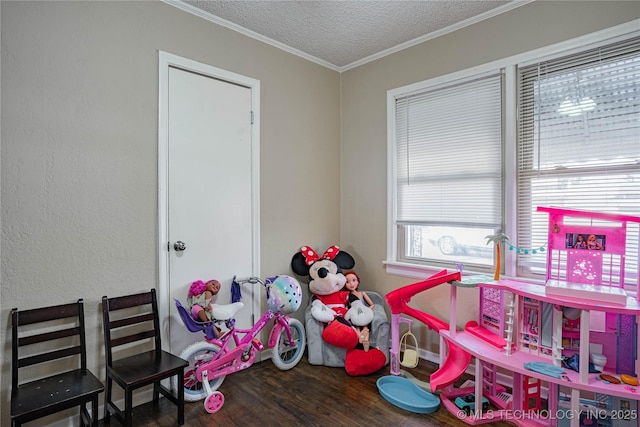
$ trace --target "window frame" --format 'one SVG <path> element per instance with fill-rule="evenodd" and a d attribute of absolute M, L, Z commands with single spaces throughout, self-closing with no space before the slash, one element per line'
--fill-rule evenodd
<path fill-rule="evenodd" d="M 484 73 L 426 88 L 394 98 L 396 140 L 394 164 L 397 168 L 394 183 L 396 194 L 396 230 L 398 238 L 398 258 L 405 262 L 449 268 L 462 261 L 467 269 L 476 269 L 487 274 L 493 274 L 495 253 L 492 246 L 487 245 L 484 236 L 499 233 L 503 229 L 504 145 L 504 92 L 505 78 L 503 69 L 495 69 Z M 412 227 L 423 228 L 416 231 L 424 237 L 436 237 L 428 229 L 432 227 L 444 227 L 442 235 L 452 235 L 457 241 L 461 237 L 453 231 L 469 230 L 463 235 L 473 235 L 474 246 L 460 245 L 469 248 L 471 253 L 434 253 L 432 258 L 416 255 L 406 246 L 409 241 L 413 242 Z M 458 204 L 449 194 L 472 197 L 478 193 L 468 191 L 468 186 L 476 178 L 484 181 L 478 187 L 483 214 L 477 216 L 472 213 L 474 204 L 469 202 L 454 215 L 447 214 L 448 222 L 437 218 L 442 207 L 425 200 L 424 188 L 436 182 L 433 196 L 443 203 Z M 479 147 L 473 156 L 463 155 L 458 162 L 452 156 L 447 162 L 452 161 L 470 171 L 464 188 L 459 188 L 461 171 L 455 167 L 438 170 L 439 163 L 424 165 L 425 156 L 405 158 L 402 153 L 425 152 L 433 141 L 436 157 L 440 162 L 460 149 L 467 153 Z M 485 118 L 487 112 L 489 121 L 477 128 L 481 134 L 472 136 L 466 122 Z M 469 111 L 457 104 L 471 102 L 470 99 L 479 99 Z M 416 211 L 417 205 L 427 205 L 436 209 L 424 211 Z M 451 138 L 453 145 L 446 145 L 446 154 L 442 153 L 443 146 L 442 142 Z M 452 131 L 441 129 L 442 123 L 451 123 Z M 417 127 L 406 128 L 410 117 Z M 445 183 L 442 194 L 438 192 L 439 183 Z M 439 117 L 433 117 L 424 111 L 435 112 Z M 463 117 L 458 114 L 461 109 L 465 111 Z"/>
<path fill-rule="evenodd" d="M 430 265 L 422 262 L 414 263 L 399 260 L 399 238 L 397 224 L 396 161 L 396 99 L 422 91 L 502 70 L 504 74 L 504 96 L 503 165 L 504 183 L 502 201 L 503 232 L 517 242 L 517 196 L 516 192 L 517 154 L 517 67 L 529 65 L 548 59 L 567 55 L 640 35 L 638 28 L 638 19 L 630 22 L 531 51 L 397 88 L 387 91 L 387 257 L 383 263 L 388 274 L 414 278 L 422 278 L 441 269 L 442 265 Z M 503 276 L 514 278 L 518 277 L 515 251 L 503 251 Z M 526 276 L 527 281 L 544 283 L 544 277 L 536 278 Z"/>

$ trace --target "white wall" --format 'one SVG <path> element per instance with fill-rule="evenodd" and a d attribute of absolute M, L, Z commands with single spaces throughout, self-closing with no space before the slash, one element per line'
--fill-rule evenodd
<path fill-rule="evenodd" d="M 261 80 L 261 264 L 263 276 L 290 273 L 290 259 L 302 244 L 327 246 L 339 240 L 339 73 L 310 62 L 157 1 L 107 2 L 0 2 L 2 38 L 1 87 L 2 136 L 1 190 L 2 215 L 1 272 L 2 414 L 0 425 L 9 425 L 10 355 L 9 312 L 12 307 L 26 308 L 70 302 L 84 297 L 88 332 L 89 368 L 104 379 L 104 364 L 100 300 L 103 295 L 113 296 L 147 290 L 157 285 L 157 206 L 158 50 L 162 50 Z"/>

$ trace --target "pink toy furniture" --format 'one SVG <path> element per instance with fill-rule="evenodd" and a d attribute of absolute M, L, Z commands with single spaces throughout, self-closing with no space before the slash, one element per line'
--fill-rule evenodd
<path fill-rule="evenodd" d="M 499 410 L 477 411 L 471 416 L 461 417 L 465 423 L 473 425 L 508 420 L 519 426 L 579 427 L 583 425 L 620 427 L 640 427 L 638 408 L 640 387 L 603 381 L 598 373 L 589 373 L 589 360 L 598 361 L 605 373 L 621 378 L 621 373 L 638 378 L 640 374 L 638 355 L 640 312 L 638 277 L 639 265 L 629 265 L 627 250 L 637 253 L 640 241 L 627 241 L 630 235 L 637 236 L 640 217 L 539 206 L 538 211 L 548 214 L 547 273 L 544 285 L 506 279 L 495 281 L 482 276 L 475 282 L 480 288 L 480 315 L 478 321 L 468 322 L 464 331 L 456 331 L 456 294 L 459 287 L 469 287 L 473 276 L 450 280 L 451 321 L 437 328 L 441 336 L 441 360 L 448 360 L 447 349 L 454 349 L 458 358 L 461 350 L 475 358 L 475 381 L 473 385 L 456 389 L 451 386 L 442 388 L 440 396 L 443 406 L 454 414 L 461 414 L 454 402 L 456 397 L 472 394 L 476 397 L 475 408 L 480 408 L 483 395 Z M 497 382 L 496 372 L 510 372 L 513 379 L 513 393 L 509 396 Z M 567 368 L 556 376 L 548 373 L 561 372 L 563 357 L 579 354 L 579 372 Z M 539 410 L 541 388 L 547 388 L 547 410 Z M 393 316 L 404 313 L 423 321 L 419 313 L 398 310 L 390 303 Z M 447 273 L 442 272 L 420 283 L 432 286 Z M 398 319 L 392 319 L 392 343 L 397 341 Z M 585 408 L 600 408 L 595 417 L 585 417 Z M 547 373 L 526 369 L 533 365 L 548 367 Z M 405 288 L 393 291 L 396 300 L 409 301 L 399 297 Z M 392 347 L 392 375 L 394 371 L 394 352 L 398 350 Z M 585 246 L 577 243 L 586 240 Z"/>

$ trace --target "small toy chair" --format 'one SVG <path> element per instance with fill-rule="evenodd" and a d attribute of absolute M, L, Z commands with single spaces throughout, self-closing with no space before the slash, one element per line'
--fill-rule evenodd
<path fill-rule="evenodd" d="M 415 337 L 409 329 L 401 338 L 400 345 L 400 349 L 402 353 L 402 358 L 400 362 L 402 366 L 409 368 L 415 368 L 418 364 L 418 352 L 414 349 L 409 349 L 408 346 L 410 344 L 415 348 L 417 348 L 417 341 Z M 412 343 L 407 342 L 411 339 Z"/>
<path fill-rule="evenodd" d="M 322 332 L 325 325 L 313 318 L 311 314 L 312 303 L 311 298 L 305 312 L 305 329 L 307 336 L 307 352 L 308 362 L 312 365 L 320 365 L 332 367 L 345 367 L 345 362 L 346 350 L 341 348 L 335 347 L 325 342 L 322 338 Z M 387 365 L 390 359 L 389 355 L 391 330 L 391 323 L 385 311 L 385 299 L 379 294 L 372 291 L 367 291 L 367 295 L 371 298 L 376 307 L 373 308 L 374 314 L 374 318 L 370 330 L 370 337 L 371 347 L 377 348 L 383 352 L 385 356 Z"/>

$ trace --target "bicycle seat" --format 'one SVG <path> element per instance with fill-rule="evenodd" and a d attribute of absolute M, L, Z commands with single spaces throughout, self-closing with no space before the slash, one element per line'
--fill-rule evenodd
<path fill-rule="evenodd" d="M 227 320 L 232 319 L 239 310 L 243 308 L 244 304 L 241 302 L 237 302 L 229 304 L 212 304 L 211 309 L 213 317 L 217 320 L 223 321 Z"/>
<path fill-rule="evenodd" d="M 194 332 L 205 331 L 210 322 L 199 322 L 192 318 L 190 314 L 180 301 L 174 298 L 175 304 L 179 314 L 183 322 L 189 331 Z"/>
<path fill-rule="evenodd" d="M 208 339 L 212 340 L 217 338 L 214 322 L 204 322 L 196 321 L 187 310 L 180 302 L 180 301 L 174 298 L 175 304 L 179 314 L 184 324 L 190 332 L 204 332 Z"/>

